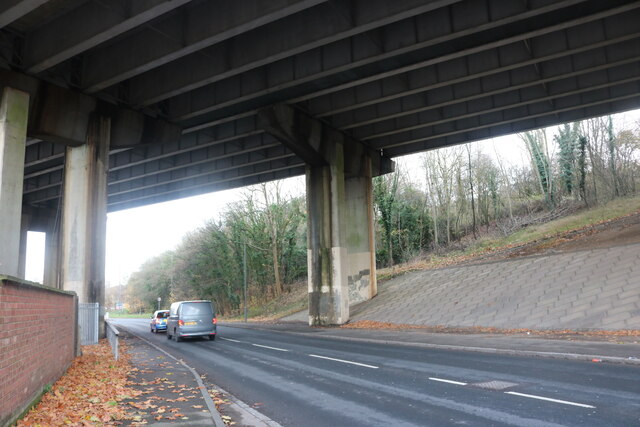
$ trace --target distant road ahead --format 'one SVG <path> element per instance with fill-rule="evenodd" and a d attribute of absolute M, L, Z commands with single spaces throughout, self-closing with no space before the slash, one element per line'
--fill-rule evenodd
<path fill-rule="evenodd" d="M 150 334 L 147 320 L 117 319 L 118 323 L 183 360 L 214 383 L 284 426 L 437 426 L 457 424 L 539 426 L 554 425 L 593 426 L 640 426 L 640 368 L 636 366 L 495 355 L 471 352 L 434 350 L 397 345 L 352 342 L 278 332 L 223 326 L 219 327 L 219 338 L 214 342 L 201 340 L 176 343 L 166 339 L 165 334 Z"/>

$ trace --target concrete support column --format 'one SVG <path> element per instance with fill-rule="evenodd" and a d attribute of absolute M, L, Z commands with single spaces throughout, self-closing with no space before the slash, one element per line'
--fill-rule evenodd
<path fill-rule="evenodd" d="M 372 177 L 393 171 L 393 163 L 388 157 L 344 133 L 286 104 L 278 104 L 258 111 L 260 126 L 288 147 L 306 163 L 306 180 L 308 223 L 308 264 L 309 320 L 310 325 L 342 324 L 348 322 L 350 305 L 372 298 L 377 292 L 373 219 Z"/>
<path fill-rule="evenodd" d="M 0 102 L 0 253 L 0 274 L 19 276 L 19 270 L 21 227 L 21 219 L 25 153 L 29 102 L 29 97 L 27 93 L 10 88 L 4 88 Z"/>
<path fill-rule="evenodd" d="M 345 177 L 343 144 L 335 144 L 328 166 L 307 166 L 306 178 L 308 222 L 308 268 L 309 298 L 309 325 L 320 325 L 343 324 L 349 320 L 349 306 L 370 299 L 377 293 L 371 174 L 370 159 L 365 159 L 366 166 L 364 176 Z"/>
<path fill-rule="evenodd" d="M 101 117 L 95 117 L 90 120 L 86 143 L 80 146 L 67 148 L 65 169 L 62 226 L 61 270 L 63 289 L 76 292 L 80 303 L 99 302 L 101 309 L 101 320 L 104 312 L 105 272 L 106 218 L 108 153 L 110 141 L 110 119 Z M 100 335 L 104 337 L 104 325 L 102 321 Z"/>

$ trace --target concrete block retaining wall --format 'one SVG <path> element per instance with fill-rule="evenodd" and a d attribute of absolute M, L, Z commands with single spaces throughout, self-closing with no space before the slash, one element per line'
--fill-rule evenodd
<path fill-rule="evenodd" d="M 76 314 L 77 301 L 74 293 L 50 288 L 8 277 L 0 276 L 0 427 L 10 423 L 25 410 L 28 406 L 42 391 L 45 386 L 54 382 L 66 371 L 76 354 L 77 327 Z"/>

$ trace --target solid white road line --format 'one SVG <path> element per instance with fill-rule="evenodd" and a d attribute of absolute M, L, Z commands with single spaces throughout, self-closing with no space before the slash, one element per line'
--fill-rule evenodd
<path fill-rule="evenodd" d="M 380 367 L 376 366 L 370 365 L 351 361 L 339 359 L 323 356 L 313 354 L 309 354 L 310 357 L 318 358 L 335 361 L 343 363 L 351 364 L 355 365 L 369 368 L 373 369 L 377 369 Z"/>
<path fill-rule="evenodd" d="M 463 386 L 467 385 L 467 383 L 463 382 L 456 381 L 444 379 L 437 378 L 433 377 L 429 377 L 429 380 L 447 383 L 458 385 L 462 385 Z"/>
<path fill-rule="evenodd" d="M 588 408 L 595 408 L 595 406 L 588 405 L 584 404 L 561 400 L 544 397 L 540 396 L 521 393 L 509 391 L 504 393 L 509 394 L 524 397 L 547 401 L 563 404 L 581 407 Z"/>
<path fill-rule="evenodd" d="M 254 346 L 269 349 L 285 352 L 287 352 L 290 350 L 284 349 L 273 347 L 263 345 L 255 344 L 251 344 Z"/>
<path fill-rule="evenodd" d="M 243 342 L 241 341 L 227 338 L 219 337 L 219 339 L 233 342 L 239 343 Z"/>

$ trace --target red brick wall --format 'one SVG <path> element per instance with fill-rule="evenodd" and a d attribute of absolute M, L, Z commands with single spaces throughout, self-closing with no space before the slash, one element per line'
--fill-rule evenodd
<path fill-rule="evenodd" d="M 19 281 L 12 278 L 0 277 L 0 426 L 21 413 L 46 385 L 55 382 L 66 370 L 75 356 L 76 312 L 75 294 Z"/>

